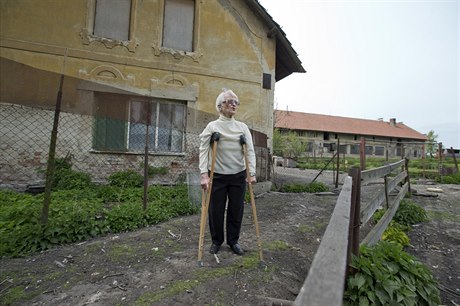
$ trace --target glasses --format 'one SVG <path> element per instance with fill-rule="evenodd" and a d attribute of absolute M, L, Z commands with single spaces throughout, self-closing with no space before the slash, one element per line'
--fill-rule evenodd
<path fill-rule="evenodd" d="M 238 100 L 230 99 L 229 100 L 225 100 L 221 103 L 229 104 L 228 105 L 232 104 L 238 106 L 240 105 L 240 102 Z"/>

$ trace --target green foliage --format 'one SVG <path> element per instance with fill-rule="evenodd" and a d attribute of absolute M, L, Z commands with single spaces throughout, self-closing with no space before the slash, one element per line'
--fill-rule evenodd
<path fill-rule="evenodd" d="M 151 177 L 155 175 L 163 175 L 168 173 L 169 172 L 169 168 L 167 167 L 154 167 L 149 165 L 148 170 L 148 176 Z"/>
<path fill-rule="evenodd" d="M 441 301 L 437 284 L 430 270 L 411 255 L 403 251 L 401 246 L 394 243 L 384 242 L 380 242 L 372 247 L 365 246 L 361 247 L 361 253 L 359 257 L 353 257 L 351 266 L 357 270 L 357 273 L 348 277 L 347 284 L 347 289 L 344 295 L 344 305 L 426 305 L 430 306 L 439 305 Z"/>
<path fill-rule="evenodd" d="M 393 221 L 397 222 L 400 229 L 407 231 L 407 229 L 410 229 L 410 226 L 416 224 L 423 222 L 428 221 L 427 215 L 425 210 L 421 207 L 416 204 L 410 199 L 403 199 L 400 204 L 393 218 Z M 383 209 L 382 210 L 378 210 L 374 213 L 373 218 L 374 222 L 378 222 L 385 213 L 387 211 Z"/>
<path fill-rule="evenodd" d="M 382 240 L 384 241 L 393 242 L 401 245 L 402 246 L 407 246 L 410 244 L 410 240 L 408 236 L 406 235 L 401 226 L 397 223 L 393 221 L 392 221 L 389 226 L 384 232 L 382 236 Z"/>
<path fill-rule="evenodd" d="M 416 204 L 412 201 L 408 199 L 403 199 L 400 204 L 398 209 L 393 219 L 395 221 L 400 224 L 409 226 L 423 222 L 428 221 L 427 215 L 425 210 L 421 207 Z"/>
<path fill-rule="evenodd" d="M 0 191 L 0 256 L 20 256 L 39 251 L 48 249 L 57 245 L 85 240 L 100 235 L 132 230 L 148 225 L 162 222 L 181 215 L 197 214 L 198 208 L 189 202 L 186 184 L 177 186 L 151 186 L 148 190 L 148 209 L 143 211 L 143 188 L 122 188 L 111 186 L 101 186 L 83 190 L 60 190 L 52 193 L 48 223 L 44 227 L 40 223 L 40 215 L 43 203 L 43 195 L 34 196 L 10 191 Z"/>
<path fill-rule="evenodd" d="M 116 172 L 110 175 L 108 179 L 110 187 L 111 186 L 112 186 L 124 188 L 135 187 L 139 187 L 143 186 L 143 182 L 144 180 L 142 175 L 137 172 L 133 170 L 124 170 L 126 171 L 122 171 Z"/>
<path fill-rule="evenodd" d="M 284 145 L 284 141 L 279 130 L 280 129 L 274 129 L 273 134 L 273 154 L 277 156 L 283 156 Z"/>
<path fill-rule="evenodd" d="M 460 173 L 455 173 L 455 174 L 439 177 L 436 178 L 436 182 L 437 181 L 444 184 L 453 184 L 460 185 Z"/>
<path fill-rule="evenodd" d="M 308 185 L 304 184 L 296 183 L 287 184 L 281 187 L 281 192 L 292 193 L 301 193 L 305 192 L 310 193 L 321 192 L 325 192 L 329 190 L 329 188 L 324 184 L 320 182 L 314 182 Z"/>
<path fill-rule="evenodd" d="M 53 186 L 53 190 L 60 190 L 83 189 L 92 187 L 91 177 L 88 173 L 72 170 L 71 155 L 68 154 L 65 158 L 57 158 L 55 161 L 55 165 Z"/>

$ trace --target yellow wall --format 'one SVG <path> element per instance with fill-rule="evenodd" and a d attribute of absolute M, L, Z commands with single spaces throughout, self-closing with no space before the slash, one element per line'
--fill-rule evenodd
<path fill-rule="evenodd" d="M 90 81 L 109 85 L 141 95 L 171 98 L 185 97 L 191 110 L 189 121 L 191 130 L 201 130 L 208 120 L 216 119 L 215 98 L 223 87 L 232 88 L 239 97 L 241 105 L 237 119 L 247 123 L 249 127 L 266 134 L 271 138 L 273 123 L 273 97 L 275 66 L 275 40 L 267 38 L 268 29 L 248 8 L 242 0 L 197 0 L 195 53 L 187 54 L 161 48 L 163 0 L 133 0 L 133 6 L 130 42 L 123 45 L 105 41 L 91 39 L 88 35 L 92 30 L 94 0 L 0 0 L 0 56 L 5 59 L 16 61 L 39 69 Z M 272 77 L 272 90 L 262 89 L 262 73 L 270 73 Z"/>

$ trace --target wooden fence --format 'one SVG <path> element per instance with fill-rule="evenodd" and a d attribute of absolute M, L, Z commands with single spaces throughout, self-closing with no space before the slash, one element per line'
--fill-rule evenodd
<path fill-rule="evenodd" d="M 400 202 L 410 189 L 407 158 L 379 168 L 362 171 L 358 168 L 351 169 L 345 181 L 321 243 L 316 253 L 307 277 L 296 299 L 292 304 L 297 305 L 321 306 L 326 305 L 342 305 L 345 282 L 349 271 L 348 266 L 352 254 L 359 255 L 359 229 L 368 222 L 375 211 L 383 205 L 387 208 L 386 213 L 361 242 L 361 244 L 373 245 L 378 242 L 397 210 Z M 370 201 L 361 207 L 361 187 L 370 183 L 382 182 L 383 178 L 383 186 Z M 390 193 L 396 190 L 398 185 L 402 185 L 395 197 L 390 197 Z"/>

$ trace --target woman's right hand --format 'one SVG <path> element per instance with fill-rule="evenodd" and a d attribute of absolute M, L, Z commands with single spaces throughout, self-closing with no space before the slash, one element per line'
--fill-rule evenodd
<path fill-rule="evenodd" d="M 202 173 L 201 175 L 200 182 L 201 188 L 205 190 L 206 191 L 208 189 L 210 181 L 210 179 L 208 175 L 208 173 Z"/>

